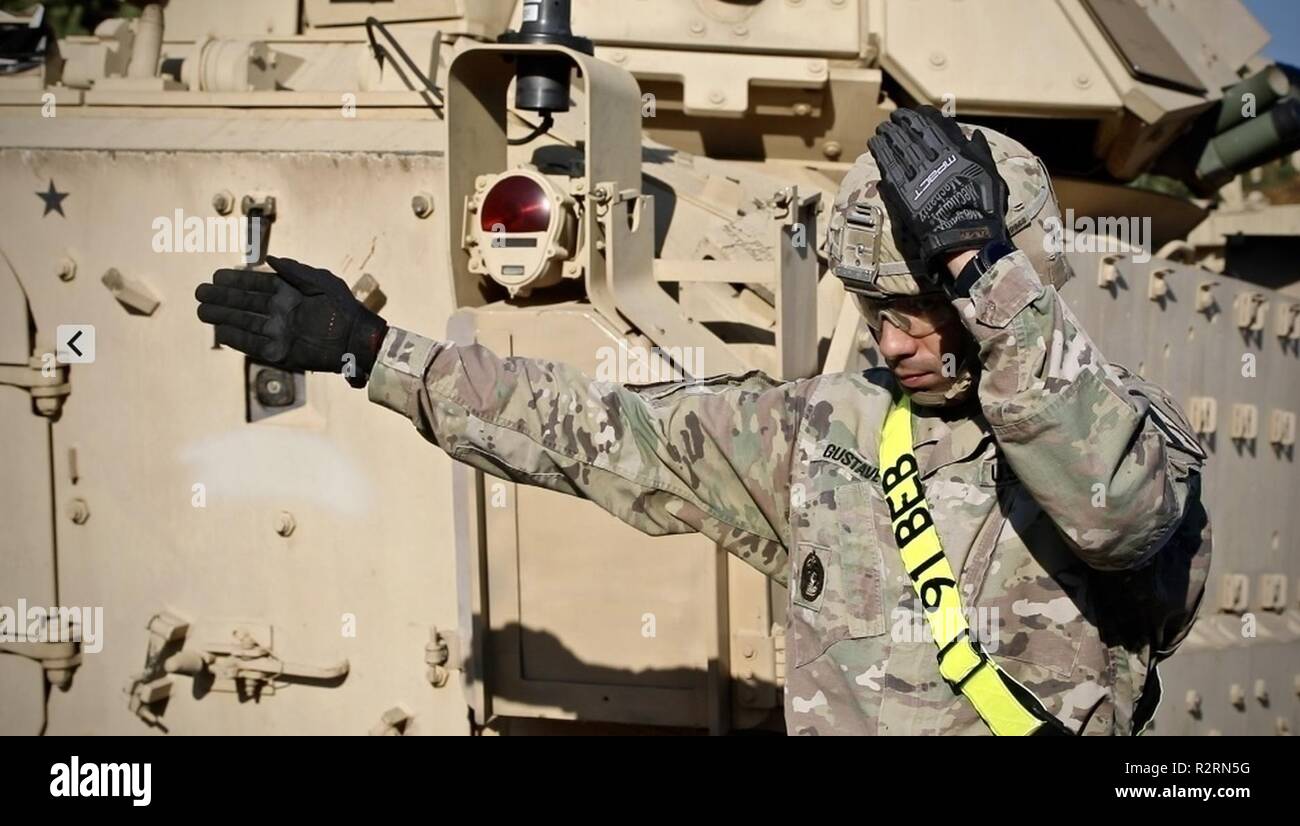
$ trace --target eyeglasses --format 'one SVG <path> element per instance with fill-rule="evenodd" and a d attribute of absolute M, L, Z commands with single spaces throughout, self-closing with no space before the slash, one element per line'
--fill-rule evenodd
<path fill-rule="evenodd" d="M 928 336 L 949 323 L 956 317 L 954 308 L 944 296 L 913 296 L 885 299 L 877 299 L 859 296 L 858 304 L 862 311 L 867 325 L 878 338 L 881 332 L 883 321 L 887 320 L 894 326 L 908 335 L 917 338 Z"/>

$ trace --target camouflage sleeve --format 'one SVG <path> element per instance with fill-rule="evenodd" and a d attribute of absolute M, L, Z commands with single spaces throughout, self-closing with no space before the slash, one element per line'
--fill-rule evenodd
<path fill-rule="evenodd" d="M 1175 531 L 1194 492 L 1205 455 L 1177 405 L 1161 389 L 1106 361 L 1053 287 L 1044 285 L 1025 254 L 1017 252 L 1002 259 L 972 287 L 970 298 L 955 300 L 964 322 L 978 342 L 982 368 L 978 391 L 982 410 L 1013 470 L 1081 558 L 1100 571 L 1128 569 L 1144 564 Z"/>
<path fill-rule="evenodd" d="M 791 456 L 807 383 L 779 383 L 758 372 L 688 381 L 635 386 L 593 381 L 569 365 L 521 357 L 500 358 L 481 345 L 462 346 L 428 339 L 393 327 L 386 338 L 369 382 L 369 399 L 409 417 L 424 436 L 454 458 L 495 476 L 585 498 L 644 533 L 659 535 L 699 531 L 767 575 L 785 578 Z"/>

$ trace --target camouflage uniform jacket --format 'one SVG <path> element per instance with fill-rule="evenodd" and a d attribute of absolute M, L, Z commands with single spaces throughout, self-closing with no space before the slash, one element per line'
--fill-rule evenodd
<path fill-rule="evenodd" d="M 892 535 L 880 481 L 878 440 L 894 388 L 889 370 L 833 374 L 780 383 L 759 372 L 638 386 L 593 381 L 567 365 L 522 357 L 500 358 L 481 346 L 455 346 L 393 328 L 386 339 L 369 384 L 369 398 L 410 418 L 424 436 L 458 459 L 493 475 L 590 499 L 618 518 L 651 535 L 699 531 L 789 588 L 785 709 L 790 733 L 855 734 L 988 734 L 972 707 L 945 684 Z M 1003 669 L 1033 690 L 1056 717 L 1081 733 L 1127 733 L 1153 648 L 1172 640 L 1155 640 L 1147 606 L 1159 595 L 1180 636 L 1199 595 L 1208 553 L 1163 560 L 1178 573 L 1170 589 L 1149 574 L 1175 530 L 1209 533 L 1204 519 L 1182 519 L 1199 501 L 1200 447 L 1174 403 L 1159 389 L 1106 362 L 1052 287 L 1045 287 L 1023 253 L 1006 256 L 957 305 L 982 361 L 977 401 L 960 410 L 914 408 L 913 437 L 927 498 L 974 630 Z M 798 587 L 808 556 L 816 554 L 825 586 Z"/>

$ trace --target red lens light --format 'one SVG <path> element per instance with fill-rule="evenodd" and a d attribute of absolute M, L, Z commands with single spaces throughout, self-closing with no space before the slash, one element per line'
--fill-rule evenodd
<path fill-rule="evenodd" d="M 543 232 L 549 228 L 551 219 L 551 205 L 546 193 L 540 185 L 531 178 L 517 175 L 503 178 L 494 185 L 485 199 L 480 213 L 482 230 L 486 232 L 525 233 Z"/>

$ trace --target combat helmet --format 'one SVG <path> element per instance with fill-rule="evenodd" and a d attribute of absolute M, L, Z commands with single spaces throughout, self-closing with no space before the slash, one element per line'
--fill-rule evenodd
<path fill-rule="evenodd" d="M 906 254 L 891 229 L 889 217 L 878 192 L 880 173 L 874 157 L 867 151 L 859 156 L 842 181 L 831 214 L 826 241 L 829 266 L 855 300 L 866 318 L 862 299 L 884 299 L 943 292 L 942 281 L 930 273 L 923 262 Z M 1060 206 L 1048 174 L 1040 159 L 1016 140 L 986 127 L 978 127 L 987 137 L 998 169 L 1009 189 L 1006 223 L 1014 245 L 1025 253 L 1043 281 L 1059 289 L 1073 274 L 1059 242 L 1061 226 Z M 975 380 L 975 359 L 973 353 L 965 359 L 952 386 L 945 391 L 912 393 L 913 400 L 924 405 L 946 405 L 967 398 Z M 962 123 L 961 128 L 969 139 L 976 127 Z"/>

